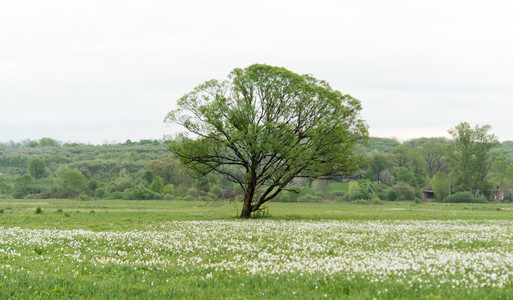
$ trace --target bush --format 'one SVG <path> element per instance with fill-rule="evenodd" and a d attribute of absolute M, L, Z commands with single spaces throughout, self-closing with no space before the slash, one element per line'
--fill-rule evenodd
<path fill-rule="evenodd" d="M 444 202 L 459 203 L 488 203 L 487 199 L 483 196 L 476 197 L 470 192 L 458 192 L 454 194 L 447 197 L 446 198 Z"/>
<path fill-rule="evenodd" d="M 216 199 L 222 198 L 224 192 L 222 188 L 216 185 L 212 187 L 211 186 L 209 194 L 210 193 L 214 194 Z"/>
<path fill-rule="evenodd" d="M 42 211 L 41 207 L 37 207 L 36 212 L 35 210 L 35 214 L 42 214 L 43 213 L 43 209 Z"/>
<path fill-rule="evenodd" d="M 167 195 L 171 195 L 171 196 L 176 194 L 178 192 L 175 190 L 175 186 L 172 184 L 168 184 L 163 187 L 163 194 L 167 196 Z"/>
<path fill-rule="evenodd" d="M 129 189 L 124 192 L 123 193 L 123 199 L 130 200 L 144 200 L 161 199 L 161 196 L 157 193 L 153 191 L 148 188 L 141 186 L 136 186 L 133 188 Z"/>
<path fill-rule="evenodd" d="M 386 194 L 386 199 L 389 201 L 396 201 L 398 198 L 398 194 L 394 189 L 390 189 Z"/>
<path fill-rule="evenodd" d="M 353 192 L 351 192 L 343 196 L 344 201 L 348 201 L 348 202 L 352 201 L 361 200 L 371 200 L 372 196 L 367 192 L 363 190 L 357 190 Z"/>
<path fill-rule="evenodd" d="M 301 195 L 298 199 L 298 201 L 305 202 L 320 202 L 322 199 L 322 197 L 314 194 L 304 194 L 306 195 Z"/>
<path fill-rule="evenodd" d="M 416 196 L 414 188 L 409 185 L 410 184 L 404 183 L 398 183 L 391 188 L 396 191 L 398 196 L 397 200 L 414 200 Z"/>

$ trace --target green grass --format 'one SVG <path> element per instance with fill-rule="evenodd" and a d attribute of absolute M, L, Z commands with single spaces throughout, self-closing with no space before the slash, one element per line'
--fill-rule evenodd
<path fill-rule="evenodd" d="M 231 203 L 170 201 L 74 200 L 8 200 L 0 200 L 0 257 L 0 298 L 104 298 L 160 298 L 299 299 L 335 298 L 350 299 L 510 299 L 513 289 L 513 262 L 508 258 L 513 249 L 513 204 L 454 204 L 397 202 L 380 205 L 361 205 L 346 203 L 268 203 L 270 217 L 256 220 L 238 220 L 236 216 L 241 207 Z M 39 206 L 43 211 L 39 214 L 34 213 Z"/>
<path fill-rule="evenodd" d="M 241 205 L 230 202 L 174 201 L 156 201 L 100 200 L 84 201 L 64 199 L 29 200 L 9 199 L 0 201 L 0 209 L 4 209 L 4 213 L 0 215 L 0 226 L 8 227 L 62 229 L 119 230 L 130 230 L 139 229 L 146 225 L 161 222 L 195 220 L 235 220 L 240 212 Z M 513 220 L 513 204 L 496 203 L 484 204 L 454 204 L 426 203 L 418 205 L 413 202 L 391 202 L 384 205 L 363 205 L 347 203 L 286 203 L 273 202 L 266 204 L 270 215 L 265 219 L 276 220 L 455 220 L 459 219 L 468 220 Z M 41 214 L 34 213 L 39 206 L 42 210 Z M 94 210 L 94 214 L 89 213 Z"/>

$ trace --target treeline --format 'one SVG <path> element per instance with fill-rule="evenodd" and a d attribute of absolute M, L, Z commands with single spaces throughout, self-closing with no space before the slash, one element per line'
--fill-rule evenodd
<path fill-rule="evenodd" d="M 111 145 L 93 145 L 73 143 L 61 143 L 50 138 L 44 138 L 38 141 L 30 140 L 19 142 L 0 143 L 0 198 L 19 198 L 144 199 L 202 199 L 207 200 L 232 199 L 238 194 L 238 188 L 218 175 L 212 174 L 199 178 L 187 173 L 170 153 L 166 145 L 158 140 L 127 141 L 123 143 Z M 351 179 L 360 179 L 359 184 L 354 183 L 339 189 L 328 188 L 329 181 L 298 180 L 294 182 L 301 194 L 285 192 L 278 199 L 284 201 L 318 201 L 328 198 L 346 201 L 365 200 L 407 200 L 420 199 L 424 189 L 432 189 L 438 201 L 468 202 L 494 200 L 513 200 L 510 187 L 513 183 L 513 142 L 497 143 L 486 127 L 470 127 L 462 123 L 455 130 L 454 139 L 436 138 L 418 138 L 401 143 L 394 139 L 372 138 L 359 149 L 367 156 L 368 166 Z M 331 181 L 345 181 L 350 178 L 338 177 Z"/>
<path fill-rule="evenodd" d="M 136 143 L 128 140 L 124 143 L 113 145 L 94 145 L 71 143 L 64 144 L 49 138 L 44 138 L 39 141 L 0 143 L 0 198 L 76 198 L 89 199 L 93 198 L 108 199 L 170 199 L 200 197 L 209 197 L 209 199 L 217 199 L 223 197 L 230 197 L 231 186 L 219 177 L 214 175 L 198 178 L 189 175 L 170 154 L 166 145 L 156 140 L 142 140 Z"/>
<path fill-rule="evenodd" d="M 415 190 L 417 197 L 421 197 L 423 189 L 433 189 L 437 201 L 460 202 L 483 202 L 491 200 L 512 200 L 513 170 L 513 141 L 499 143 L 495 136 L 489 132 L 490 128 L 488 125 L 471 127 L 468 123 L 462 123 L 450 131 L 454 138 L 450 140 L 443 138 L 419 138 L 400 143 L 393 139 L 371 138 L 368 145 L 364 151 L 368 158 L 369 166 L 365 173 L 366 178 L 382 185 L 391 186 L 398 184 L 405 184 Z"/>

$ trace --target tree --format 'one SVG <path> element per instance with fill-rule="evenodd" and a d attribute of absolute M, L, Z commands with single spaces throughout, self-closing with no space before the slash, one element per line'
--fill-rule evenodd
<path fill-rule="evenodd" d="M 169 148 L 186 167 L 201 174 L 217 172 L 239 185 L 243 192 L 243 205 L 240 217 L 247 218 L 263 204 L 277 196 L 296 177 L 300 176 L 317 178 L 343 174 L 350 174 L 360 169 L 364 162 L 362 155 L 353 150 L 368 136 L 366 123 L 360 119 L 361 104 L 358 100 L 333 89 L 324 81 L 318 80 L 309 75 L 299 75 L 282 68 L 258 64 L 242 69 L 234 69 L 225 81 L 210 80 L 200 85 L 178 101 L 178 109 L 170 112 L 164 120 L 183 126 L 192 136 L 182 132 L 168 142 Z"/>
<path fill-rule="evenodd" d="M 72 197 L 77 195 L 84 190 L 85 186 L 85 178 L 81 172 L 77 168 L 71 169 L 66 166 L 60 166 L 56 171 L 56 175 L 57 177 L 56 181 L 57 189 L 57 193 L 59 197 Z"/>
<path fill-rule="evenodd" d="M 430 142 L 423 145 L 421 151 L 423 159 L 424 158 L 426 165 L 426 171 L 431 179 L 436 173 L 440 172 L 447 171 L 447 163 L 445 159 L 445 146 L 437 143 Z"/>
<path fill-rule="evenodd" d="M 38 179 L 45 177 L 47 174 L 46 166 L 45 161 L 41 159 L 36 157 L 31 157 L 27 162 L 27 167 L 30 175 L 37 180 Z"/>
<path fill-rule="evenodd" d="M 58 147 L 59 145 L 59 143 L 53 139 L 46 137 L 42 138 L 41 138 L 39 142 L 39 145 L 43 147 L 49 146 L 54 147 Z"/>
<path fill-rule="evenodd" d="M 425 162 L 422 158 L 419 149 L 412 149 L 409 154 L 410 157 L 409 168 L 413 175 L 413 177 L 411 181 L 411 185 L 418 188 L 422 188 L 426 182 L 427 173 L 426 172 L 426 166 Z"/>
<path fill-rule="evenodd" d="M 391 167 L 393 163 L 389 158 L 389 156 L 377 151 L 373 151 L 371 156 L 369 160 L 369 164 L 370 166 L 367 177 L 373 180 L 378 180 L 380 175 L 382 171 L 387 169 Z"/>
<path fill-rule="evenodd" d="M 435 174 L 431 180 L 430 184 L 435 194 L 437 199 L 440 201 L 442 201 L 449 195 L 450 191 L 450 179 L 448 174 L 443 172 L 439 172 Z"/>
<path fill-rule="evenodd" d="M 160 176 L 156 176 L 153 180 L 149 187 L 150 190 L 156 193 L 162 193 L 164 185 L 163 180 Z"/>
<path fill-rule="evenodd" d="M 34 182 L 33 177 L 28 174 L 26 174 L 15 178 L 14 182 L 13 193 L 13 197 L 18 199 L 23 198 L 28 195 L 32 193 L 34 190 L 33 184 Z"/>
<path fill-rule="evenodd" d="M 390 185 L 394 184 L 395 180 L 395 178 L 393 174 L 387 169 L 381 171 L 379 177 L 380 181 L 384 183 L 385 184 Z"/>
<path fill-rule="evenodd" d="M 448 155 L 450 164 L 455 174 L 455 191 L 471 191 L 476 197 L 480 193 L 489 191 L 490 185 L 486 179 L 492 163 L 493 158 L 490 154 L 490 150 L 499 144 L 497 137 L 489 132 L 492 127 L 488 125 L 471 127 L 469 123 L 463 122 L 448 132 L 454 137 L 454 141 L 450 144 Z"/>
<path fill-rule="evenodd" d="M 410 160 L 410 156 L 409 155 L 410 149 L 407 147 L 403 145 L 398 145 L 392 149 L 392 159 L 396 167 L 407 167 Z"/>

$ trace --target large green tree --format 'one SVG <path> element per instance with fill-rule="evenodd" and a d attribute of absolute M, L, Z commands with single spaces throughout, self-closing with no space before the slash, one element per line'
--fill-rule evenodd
<path fill-rule="evenodd" d="M 213 171 L 218 172 L 239 185 L 244 194 L 241 218 L 247 218 L 263 204 L 277 196 L 294 177 L 301 176 L 317 177 L 347 174 L 357 171 L 362 166 L 363 158 L 355 149 L 360 141 L 365 140 L 368 135 L 366 123 L 360 118 L 361 105 L 358 100 L 331 88 L 327 82 L 316 79 L 309 75 L 299 75 L 283 68 L 257 64 L 242 69 L 234 69 L 225 81 L 209 80 L 178 100 L 178 109 L 171 111 L 164 120 L 183 126 L 192 136 L 186 133 L 179 134 L 169 141 L 170 149 L 186 167 L 202 174 L 207 174 Z"/>
<path fill-rule="evenodd" d="M 497 137 L 493 134 L 489 132 L 492 126 L 487 125 L 481 126 L 477 125 L 473 128 L 468 122 L 463 122 L 448 131 L 453 136 L 454 140 L 449 147 L 448 156 L 451 167 L 455 175 L 455 191 L 468 191 L 473 192 L 476 196 L 482 193 L 490 192 L 491 187 L 487 180 L 487 178 L 493 159 L 490 150 L 499 144 Z"/>

